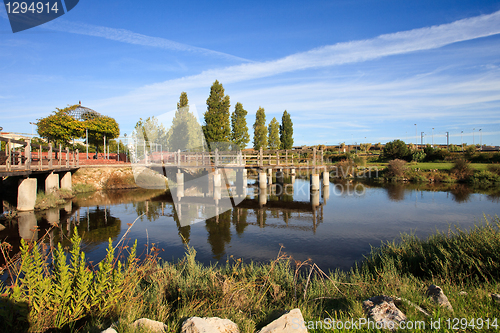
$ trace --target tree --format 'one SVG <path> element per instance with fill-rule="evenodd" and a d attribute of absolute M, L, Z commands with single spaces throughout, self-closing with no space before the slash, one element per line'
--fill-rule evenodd
<path fill-rule="evenodd" d="M 75 104 L 77 105 L 69 106 L 63 109 L 56 108 L 57 111 L 55 111 L 50 115 L 44 118 L 38 119 L 37 124 L 37 131 L 40 137 L 44 138 L 56 145 L 61 144 L 66 145 L 73 139 L 82 137 L 85 131 L 83 123 L 70 116 L 69 112 L 77 108 L 80 104 Z"/>
<path fill-rule="evenodd" d="M 167 133 L 168 150 L 173 151 L 182 150 L 195 151 L 203 151 L 204 146 L 203 133 L 197 120 L 195 115 L 189 111 L 189 106 L 186 92 L 182 92 L 178 103 L 177 104 L 177 109 L 171 126 Z"/>
<path fill-rule="evenodd" d="M 276 118 L 273 118 L 269 124 L 268 129 L 268 145 L 269 149 L 274 150 L 279 149 L 281 145 L 280 137 L 279 134 L 279 130 L 280 126 Z"/>
<path fill-rule="evenodd" d="M 293 124 L 290 117 L 289 113 L 285 110 L 282 117 L 282 122 L 279 129 L 280 134 L 281 148 L 282 149 L 292 149 L 294 140 L 293 139 Z"/>
<path fill-rule="evenodd" d="M 207 110 L 204 114 L 204 119 L 205 123 L 203 127 L 203 133 L 207 142 L 209 143 L 214 142 L 229 142 L 231 133 L 230 122 L 229 118 L 230 114 L 229 110 L 230 106 L 230 101 L 229 96 L 225 95 L 223 86 L 216 80 L 211 87 L 210 94 L 206 102 L 207 104 Z"/>
<path fill-rule="evenodd" d="M 111 140 L 117 138 L 120 132 L 119 127 L 115 119 L 107 116 L 102 116 L 100 115 L 88 120 L 83 122 L 83 128 L 87 128 L 89 137 L 88 139 L 90 144 L 94 145 L 96 147 L 96 151 L 99 151 L 100 144 L 104 144 L 104 137 L 107 140 Z"/>
<path fill-rule="evenodd" d="M 234 112 L 231 114 L 232 136 L 232 140 L 240 149 L 244 149 L 249 142 L 250 141 L 249 137 L 247 124 L 246 119 L 247 111 L 243 107 L 240 102 L 236 103 Z"/>
<path fill-rule="evenodd" d="M 384 147 L 383 152 L 382 154 L 383 158 L 390 160 L 397 159 L 407 160 L 412 157 L 411 156 L 411 152 L 406 143 L 400 140 L 395 140 L 390 142 L 389 143 L 388 141 Z"/>
<path fill-rule="evenodd" d="M 258 150 L 262 147 L 263 148 L 267 147 L 267 133 L 266 120 L 265 111 L 263 107 L 259 107 L 256 114 L 256 118 L 255 122 L 253 126 L 254 130 L 253 145 L 254 150 Z"/>

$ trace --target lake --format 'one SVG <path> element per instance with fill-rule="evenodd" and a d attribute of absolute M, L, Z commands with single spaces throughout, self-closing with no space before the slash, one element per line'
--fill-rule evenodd
<path fill-rule="evenodd" d="M 20 238 L 41 237 L 47 233 L 43 241 L 54 244 L 61 240 L 66 246 L 75 226 L 83 237 L 83 247 L 91 261 L 97 262 L 105 256 L 108 237 L 116 244 L 132 224 L 126 239 L 138 240 L 138 253 L 147 253 L 147 245 L 160 249 L 160 256 L 166 260 L 177 260 L 185 254 L 185 242 L 196 249 L 198 260 L 206 264 L 241 258 L 245 261 L 268 262 L 277 256 L 280 250 L 301 261 L 309 258 L 324 270 L 342 269 L 347 270 L 369 253 L 372 246 L 378 246 L 384 241 L 391 241 L 400 237 L 401 233 L 411 233 L 423 238 L 437 231 L 446 231 L 455 225 L 465 229 L 484 221 L 483 215 L 494 217 L 500 213 L 500 189 L 476 192 L 464 185 L 414 184 L 382 184 L 350 181 L 332 182 L 315 195 L 310 195 L 308 179 L 297 179 L 280 195 L 271 187 L 259 197 L 254 178 L 249 180 L 246 199 L 237 206 L 212 218 L 182 227 L 171 196 L 163 191 L 139 189 L 102 192 L 77 197 L 70 203 L 63 207 L 39 213 L 23 213 L 19 220 L 7 224 L 6 229 L 0 232 L 0 238 L 10 243 L 16 252 Z M 194 212 L 206 209 L 203 205 L 196 204 Z M 180 214 L 187 214 L 184 207 Z"/>

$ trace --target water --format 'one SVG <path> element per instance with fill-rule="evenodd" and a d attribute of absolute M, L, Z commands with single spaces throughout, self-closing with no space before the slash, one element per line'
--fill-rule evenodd
<path fill-rule="evenodd" d="M 324 270 L 340 268 L 346 270 L 370 252 L 371 246 L 379 246 L 382 241 L 391 241 L 400 237 L 401 233 L 412 233 L 420 237 L 425 237 L 439 230 L 446 231 L 450 226 L 457 225 L 465 229 L 482 220 L 484 215 L 493 216 L 500 214 L 500 190 L 494 189 L 478 193 L 463 185 L 442 186 L 436 185 L 381 185 L 350 182 L 332 183 L 319 194 L 319 206 L 312 208 L 308 180 L 297 179 L 284 195 L 276 196 L 271 189 L 266 194 L 266 206 L 260 207 L 256 188 L 249 186 L 247 190 L 248 198 L 235 208 L 202 222 L 181 227 L 171 198 L 162 191 L 140 190 L 115 191 L 106 193 L 97 193 L 89 197 L 79 197 L 65 207 L 37 214 L 27 213 L 15 222 L 8 223 L 6 229 L 0 232 L 0 238 L 10 243 L 16 252 L 20 238 L 41 237 L 50 230 L 43 241 L 54 244 L 60 240 L 66 246 L 75 226 L 83 239 L 83 247 L 90 259 L 96 262 L 104 258 L 109 236 L 116 245 L 133 222 L 126 239 L 138 240 L 138 253 L 146 253 L 153 246 L 161 250 L 160 255 L 164 260 L 177 260 L 185 254 L 184 241 L 196 249 L 198 260 L 206 264 L 241 258 L 245 261 L 268 262 L 277 256 L 280 249 L 298 260 L 310 259 Z"/>

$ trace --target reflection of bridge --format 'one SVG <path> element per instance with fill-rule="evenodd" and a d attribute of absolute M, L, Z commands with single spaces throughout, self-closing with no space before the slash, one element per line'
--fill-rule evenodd
<path fill-rule="evenodd" d="M 78 150 L 75 152 L 70 152 L 68 146 L 63 150 L 62 145 L 55 149 L 51 144 L 44 146 L 36 144 L 32 144 L 30 140 L 21 141 L 3 137 L 0 137 L 0 142 L 5 142 L 6 150 L 0 152 L 0 187 L 6 186 L 3 181 L 4 177 L 14 177 L 19 179 L 17 183 L 12 183 L 8 186 L 17 186 L 17 211 L 29 211 L 34 209 L 39 179 L 45 183 L 43 188 L 47 193 L 60 188 L 71 190 L 72 186 L 71 179 L 71 174 L 79 168 Z"/>

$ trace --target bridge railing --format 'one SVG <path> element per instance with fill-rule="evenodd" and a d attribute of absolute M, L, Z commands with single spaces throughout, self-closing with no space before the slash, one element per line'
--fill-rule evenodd
<path fill-rule="evenodd" d="M 55 148 L 50 142 L 47 146 L 38 144 L 32 144 L 30 140 L 17 140 L 10 138 L 0 137 L 0 142 L 5 142 L 5 150 L 0 151 L 0 168 L 5 171 L 39 170 L 76 167 L 79 167 L 79 157 L 78 150 L 70 152 L 68 147 L 63 148 L 61 144 Z"/>

